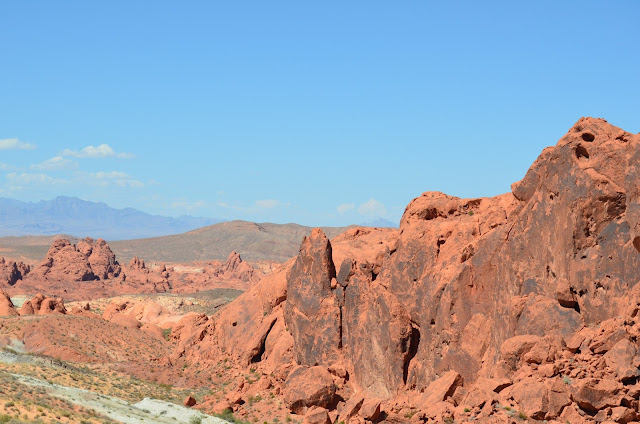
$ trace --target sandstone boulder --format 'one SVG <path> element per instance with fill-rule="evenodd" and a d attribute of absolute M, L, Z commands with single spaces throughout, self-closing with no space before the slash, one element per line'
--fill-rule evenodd
<path fill-rule="evenodd" d="M 640 375 L 640 371 L 636 365 L 638 360 L 637 355 L 637 347 L 626 338 L 619 341 L 603 356 L 607 366 L 614 370 L 621 382 L 626 382 L 630 380 L 635 379 Z"/>
<path fill-rule="evenodd" d="M 183 405 L 187 407 L 191 407 L 196 405 L 196 399 L 191 396 L 189 396 L 184 400 Z"/>
<path fill-rule="evenodd" d="M 425 402 L 428 404 L 434 404 L 443 401 L 452 396 L 457 388 L 462 386 L 463 382 L 463 379 L 460 374 L 452 370 L 447 372 L 441 377 L 431 383 L 425 391 L 427 396 Z"/>
<path fill-rule="evenodd" d="M 297 414 L 304 414 L 309 407 L 316 406 L 331 409 L 335 408 L 336 394 L 336 388 L 332 376 L 325 368 L 317 366 L 311 367 L 303 367 L 301 366 L 293 370 L 285 382 L 285 391 L 284 395 L 285 401 L 290 410 Z"/>
<path fill-rule="evenodd" d="M 623 397 L 621 393 L 622 385 L 611 378 L 607 378 L 600 380 L 592 378 L 578 381 L 573 389 L 572 399 L 578 404 L 580 408 L 588 412 L 594 413 L 607 407 L 612 407 L 619 406 Z"/>
<path fill-rule="evenodd" d="M 303 424 L 331 424 L 331 422 L 327 408 L 317 407 L 319 406 L 313 406 L 308 410 L 304 416 L 303 420 Z"/>
<path fill-rule="evenodd" d="M 381 401 L 378 399 L 369 398 L 371 399 L 365 399 L 360 409 L 359 414 L 363 418 L 368 421 L 377 421 L 380 416 L 381 412 Z"/>
<path fill-rule="evenodd" d="M 558 378 L 542 380 L 534 378 L 525 378 L 506 389 L 507 395 L 514 399 L 519 407 L 528 417 L 540 420 L 557 418 L 564 408 L 571 403 L 569 389 L 567 385 Z"/>

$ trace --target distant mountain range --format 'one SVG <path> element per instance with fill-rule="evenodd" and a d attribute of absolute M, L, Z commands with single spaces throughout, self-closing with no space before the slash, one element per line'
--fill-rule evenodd
<path fill-rule="evenodd" d="M 181 216 L 177 218 L 153 215 L 131 208 L 115 209 L 102 202 L 92 202 L 73 197 L 59 196 L 52 200 L 35 202 L 24 202 L 7 198 L 0 198 L 0 236 L 48 235 L 67 234 L 83 238 L 87 236 L 109 240 L 119 240 L 161 236 L 186 232 L 198 228 L 222 222 L 224 220 L 186 216 Z"/>

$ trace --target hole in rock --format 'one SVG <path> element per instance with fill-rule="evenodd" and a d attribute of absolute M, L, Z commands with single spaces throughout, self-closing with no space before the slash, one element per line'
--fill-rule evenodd
<path fill-rule="evenodd" d="M 575 310 L 577 313 L 581 313 L 580 307 L 578 302 L 576 301 L 562 300 L 558 300 L 560 306 L 566 308 Z"/>
<path fill-rule="evenodd" d="M 575 150 L 576 157 L 579 159 L 586 158 L 584 159 L 588 159 L 589 158 L 589 154 L 587 150 L 584 146 L 580 145 L 578 145 Z"/>
<path fill-rule="evenodd" d="M 547 265 L 546 269 L 547 275 L 548 277 L 555 278 L 556 276 L 555 272 L 551 269 L 549 265 Z"/>
<path fill-rule="evenodd" d="M 633 244 L 637 251 L 640 252 L 640 236 L 633 238 Z"/>
<path fill-rule="evenodd" d="M 406 353 L 404 362 L 403 371 L 403 381 L 406 385 L 407 382 L 409 367 L 411 361 L 417 353 L 420 340 L 420 333 L 418 327 L 412 323 L 411 333 L 408 341 L 409 345 L 407 355 Z"/>
<path fill-rule="evenodd" d="M 266 340 L 269 334 L 273 328 L 277 320 L 274 320 L 267 331 L 261 339 L 258 351 L 251 359 L 250 362 L 253 363 L 261 362 L 263 359 L 264 354 L 266 350 Z"/>
<path fill-rule="evenodd" d="M 582 139 L 587 142 L 593 142 L 595 139 L 595 135 L 592 134 L 588 132 L 586 132 L 581 135 L 581 137 Z"/>
<path fill-rule="evenodd" d="M 440 237 L 437 241 L 437 246 L 436 257 L 439 257 L 441 246 L 445 244 L 446 240 L 447 239 L 441 238 Z"/>

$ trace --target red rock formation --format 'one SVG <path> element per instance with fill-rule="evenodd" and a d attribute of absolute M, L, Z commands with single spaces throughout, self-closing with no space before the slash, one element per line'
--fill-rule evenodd
<path fill-rule="evenodd" d="M 186 272 L 181 275 L 177 272 L 173 275 L 172 286 L 180 292 L 204 290 L 220 287 L 223 282 L 225 286 L 236 288 L 242 290 L 246 290 L 261 279 L 265 274 L 248 263 L 242 260 L 239 253 L 231 252 L 225 263 L 213 262 L 208 262 L 202 265 L 198 272 Z"/>
<path fill-rule="evenodd" d="M 260 279 L 252 266 L 242 260 L 241 255 L 232 250 L 227 260 L 221 267 L 212 271 L 214 276 L 226 279 L 237 279 L 246 282 L 255 282 Z"/>
<path fill-rule="evenodd" d="M 302 365 L 330 364 L 338 360 L 338 355 L 341 343 L 340 318 L 340 308 L 338 297 L 333 293 L 332 282 L 336 277 L 336 271 L 333 263 L 331 245 L 321 229 L 314 229 L 309 237 L 304 238 L 300 252 L 287 278 L 287 299 L 284 316 L 294 339 L 294 351 L 296 362 Z"/>
<path fill-rule="evenodd" d="M 15 285 L 18 281 L 23 279 L 30 271 L 30 267 L 22 262 L 11 261 L 4 260 L 6 259 L 0 256 L 0 287 L 5 286 L 3 287 L 11 286 Z"/>
<path fill-rule="evenodd" d="M 261 279 L 265 275 L 264 271 L 255 268 L 247 262 L 243 261 L 239 254 L 235 252 L 231 252 L 226 262 L 222 263 L 214 261 L 190 267 L 177 267 L 173 268 L 171 276 L 172 288 L 177 292 L 190 292 L 210 289 L 224 287 L 234 288 L 242 290 L 246 290 Z"/>
<path fill-rule="evenodd" d="M 192 396 L 189 396 L 184 400 L 183 405 L 187 407 L 191 407 L 195 406 L 197 402 L 196 401 Z"/>
<path fill-rule="evenodd" d="M 147 267 L 145 261 L 135 256 L 130 262 L 129 266 L 126 270 L 122 277 L 127 286 L 135 287 L 142 291 L 155 292 L 166 292 L 170 290 L 172 286 L 169 280 L 169 274 L 164 266 L 159 270 L 153 270 Z"/>
<path fill-rule="evenodd" d="M 13 304 L 8 294 L 2 290 L 0 290 L 0 316 L 14 316 L 19 314 L 15 309 Z"/>
<path fill-rule="evenodd" d="M 288 377 L 286 383 L 285 401 L 290 410 L 296 413 L 305 413 L 309 407 L 316 406 L 334 409 L 336 400 L 336 388 L 334 384 L 333 378 L 326 368 L 317 366 L 315 367 L 299 367 L 293 370 Z"/>
<path fill-rule="evenodd" d="M 50 280 L 65 281 L 88 281 L 112 278 L 120 275 L 121 269 L 109 247 L 104 240 L 100 239 L 96 241 L 89 237 L 79 242 L 77 246 L 73 245 L 66 239 L 59 239 L 54 242 L 40 265 L 33 270 L 33 277 L 45 277 Z"/>
<path fill-rule="evenodd" d="M 116 259 L 115 255 L 111 250 L 107 243 L 102 239 L 94 240 L 87 237 L 87 238 L 77 243 L 77 250 L 80 252 L 86 257 L 93 274 L 102 280 L 111 279 L 117 277 L 121 272 L 121 268 Z"/>
<path fill-rule="evenodd" d="M 104 240 L 87 238 L 74 245 L 65 239 L 59 239 L 54 242 L 40 265 L 29 273 L 29 267 L 21 263 L 7 262 L 0 257 L 0 288 L 3 283 L 13 294 L 30 294 L 36 292 L 44 292 L 76 300 L 84 300 L 130 293 L 159 293 L 171 291 L 178 293 L 186 293 L 219 288 L 233 288 L 245 290 L 265 275 L 265 271 L 256 269 L 242 260 L 239 254 L 232 252 L 224 264 L 216 262 L 198 263 L 186 265 L 178 264 L 168 269 L 164 264 L 147 266 L 142 258 L 134 257 L 126 268 L 119 265 L 114 254 Z M 93 280 L 94 284 L 77 284 Z"/>
<path fill-rule="evenodd" d="M 62 298 L 55 298 L 47 297 L 39 293 L 32 299 L 24 302 L 19 312 L 20 315 L 31 315 L 33 314 L 40 315 L 67 314 L 67 312 Z"/>
<path fill-rule="evenodd" d="M 553 147 L 545 149 L 521 181 L 512 185 L 512 192 L 491 198 L 461 199 L 430 191 L 413 200 L 405 210 L 397 237 L 375 256 L 370 252 L 359 257 L 340 256 L 319 229 L 303 241 L 299 256 L 273 279 L 262 281 L 226 308 L 221 314 L 198 325 L 199 336 L 182 345 L 180 357 L 198 361 L 215 360 L 225 352 L 241 364 L 257 366 L 264 371 L 275 369 L 292 370 L 294 361 L 302 370 L 319 369 L 334 370 L 336 395 L 347 403 L 338 402 L 331 418 L 356 416 L 363 406 L 353 392 L 369 402 L 379 398 L 388 420 L 404 421 L 407 414 L 416 422 L 451 419 L 494 420 L 516 414 L 542 420 L 584 421 L 584 416 L 593 416 L 598 421 L 626 422 L 637 419 L 639 362 L 636 344 L 640 333 L 640 285 L 636 284 L 640 273 L 640 138 L 598 119 L 583 118 Z M 293 385 L 281 371 L 274 384 L 293 391 Z M 321 404 L 303 402 L 306 408 Z M 286 271 L 286 289 L 281 280 Z"/>

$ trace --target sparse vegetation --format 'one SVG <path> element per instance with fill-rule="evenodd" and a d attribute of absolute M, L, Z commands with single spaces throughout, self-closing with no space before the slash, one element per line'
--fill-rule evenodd
<path fill-rule="evenodd" d="M 215 416 L 231 423 L 238 424 L 250 424 L 249 422 L 245 421 L 239 419 L 234 416 L 233 411 L 227 408 L 220 414 L 212 414 Z"/>
<path fill-rule="evenodd" d="M 411 410 L 405 413 L 404 416 L 405 418 L 410 419 L 417 413 L 417 410 L 413 409 L 411 409 Z"/>
<path fill-rule="evenodd" d="M 172 331 L 172 328 L 167 328 L 169 329 L 164 329 L 162 330 L 163 336 L 166 341 L 168 341 L 170 340 L 170 336 Z"/>

